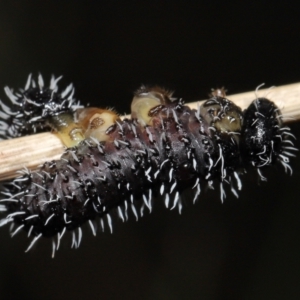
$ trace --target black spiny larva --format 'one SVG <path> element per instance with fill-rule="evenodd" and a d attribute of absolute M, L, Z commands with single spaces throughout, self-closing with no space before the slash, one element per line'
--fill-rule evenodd
<path fill-rule="evenodd" d="M 241 134 L 242 141 L 241 145 L 243 159 L 252 165 L 257 168 L 259 174 L 261 179 L 264 180 L 266 179 L 261 175 L 260 170 L 263 167 L 272 164 L 278 160 L 282 164 L 286 171 L 293 172 L 289 164 L 289 156 L 296 156 L 288 151 L 290 150 L 295 151 L 296 149 L 291 141 L 286 137 L 290 136 L 295 138 L 293 134 L 290 133 L 288 127 L 283 127 L 281 113 L 274 103 L 264 98 L 257 98 L 247 109 L 244 114 L 244 123 Z"/>
<path fill-rule="evenodd" d="M 25 171 L 24 175 L 9 183 L 2 192 L 3 196 L 1 210 L 7 212 L 6 218 L 2 219 L 1 224 L 14 223 L 18 226 L 12 234 L 13 236 L 23 228 L 34 238 L 27 250 L 42 236 L 53 237 L 53 255 L 59 246 L 61 238 L 67 230 L 73 233 L 73 246 L 78 247 L 82 237 L 81 224 L 88 222 L 95 235 L 95 223 L 98 218 L 103 229 L 105 220 L 112 232 L 111 211 L 115 209 L 123 221 L 127 220 L 130 209 L 136 219 L 143 215 L 145 207 L 151 212 L 154 198 L 158 196 L 163 196 L 166 208 L 182 210 L 181 194 L 184 189 L 191 188 L 195 190 L 194 203 L 199 196 L 203 185 L 219 185 L 222 203 L 226 195 L 224 185 L 228 185 L 235 196 L 242 186 L 239 176 L 248 165 L 255 167 L 263 181 L 262 169 L 278 161 L 291 173 L 288 156 L 295 156 L 290 151 L 296 150 L 289 139 L 292 135 L 286 127 L 282 127 L 281 115 L 275 104 L 264 98 L 257 98 L 244 112 L 232 102 L 226 98 L 224 90 L 214 91 L 209 99 L 195 110 L 191 109 L 180 99 L 173 98 L 171 93 L 157 87 L 149 88 L 143 86 L 136 92 L 131 107 L 132 119 L 122 120 L 113 112 L 96 108 L 78 108 L 69 87 L 63 94 L 57 93 L 56 79 L 52 81 L 46 94 L 40 75 L 38 88 L 30 78 L 24 90 L 17 94 L 7 92 L 17 110 L 10 110 L 5 106 L 6 114 L 2 114 L 2 135 L 16 136 L 29 132 L 31 126 L 35 132 L 46 124 L 58 132 L 62 139 L 69 147 L 58 161 L 46 162 L 38 172 Z M 31 105 L 29 119 L 23 120 L 22 112 L 26 105 Z"/>
<path fill-rule="evenodd" d="M 81 107 L 79 102 L 73 98 L 74 92 L 73 84 L 70 84 L 63 92 L 58 92 L 58 86 L 57 84 L 61 77 L 55 78 L 54 75 L 51 79 L 49 87 L 44 87 L 44 81 L 41 75 L 38 78 L 37 83 L 33 80 L 31 74 L 29 76 L 24 89 L 20 89 L 15 95 L 9 87 L 5 87 L 5 91 L 12 104 L 10 108 L 1 101 L 0 102 L 1 109 L 0 116 L 2 120 L 0 123 L 0 139 L 7 139 L 48 130 L 50 125 L 49 118 L 64 112 L 72 112 Z"/>

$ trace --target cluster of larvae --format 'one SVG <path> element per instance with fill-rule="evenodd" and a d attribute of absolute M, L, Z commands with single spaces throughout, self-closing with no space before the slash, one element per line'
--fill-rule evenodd
<path fill-rule="evenodd" d="M 94 235 L 99 224 L 103 231 L 107 224 L 112 232 L 112 214 L 116 213 L 124 222 L 131 213 L 136 219 L 143 215 L 146 207 L 151 213 L 154 199 L 163 199 L 166 208 L 182 210 L 182 192 L 186 189 L 194 189 L 194 202 L 198 199 L 203 186 L 219 186 L 221 201 L 225 200 L 226 185 L 236 197 L 242 186 L 240 176 L 248 166 L 256 168 L 260 178 L 264 180 L 261 170 L 266 167 L 277 162 L 281 163 L 287 172 L 291 172 L 289 157 L 294 155 L 291 151 L 297 150 L 289 138 L 293 137 L 288 128 L 283 126 L 281 113 L 274 103 L 265 98 L 256 98 L 244 112 L 227 98 L 223 89 L 213 91 L 210 98 L 196 109 L 192 109 L 185 105 L 182 99 L 173 98 L 172 93 L 159 87 L 142 87 L 136 91 L 131 106 L 131 118 L 122 120 L 114 111 L 91 107 L 83 108 L 73 97 L 73 87 L 69 86 L 62 92 L 58 92 L 57 79 L 52 78 L 49 87 L 45 87 L 43 79 L 39 76 L 37 84 L 30 76 L 24 89 L 15 94 L 9 88 L 4 89 L 12 102 L 12 108 L 0 103 L 4 111 L 0 116 L 0 137 L 13 137 L 42 131 L 50 127 L 59 137 L 67 148 L 59 161 L 45 162 L 38 172 L 25 171 L 23 175 L 8 183 L 2 188 L 1 209 L 7 213 L 0 225 L 13 223 L 12 236 L 24 228 L 33 239 L 26 251 L 28 251 L 41 236 L 52 237 L 53 255 L 59 247 L 62 236 L 69 230 L 72 234 L 72 246 L 78 248 L 82 238 L 82 224 L 88 223 Z"/>

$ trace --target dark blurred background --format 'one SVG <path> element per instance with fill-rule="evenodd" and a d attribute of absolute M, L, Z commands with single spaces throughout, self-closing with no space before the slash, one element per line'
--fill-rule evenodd
<path fill-rule="evenodd" d="M 42 73 L 47 82 L 52 74 L 64 75 L 61 86 L 74 82 L 77 98 L 83 102 L 105 107 L 112 106 L 120 113 L 129 112 L 132 93 L 141 84 L 159 84 L 174 90 L 187 101 L 206 98 L 209 88 L 225 86 L 231 94 L 251 90 L 263 82 L 268 86 L 300 82 L 299 9 L 288 2 L 277 3 L 270 1 L 253 3 L 241 1 L 194 1 L 82 1 L 45 1 L 2 1 L 0 7 L 0 86 L 23 87 L 29 73 Z M 153 212 L 136 222 L 132 216 L 126 224 L 114 217 L 114 235 L 99 232 L 97 238 L 93 237 L 89 228 L 84 229 L 83 243 L 78 250 L 69 250 L 71 236 L 65 237 L 55 259 L 51 259 L 51 240 L 40 240 L 35 248 L 28 253 L 23 253 L 30 242 L 23 232 L 11 240 L 6 226 L 0 230 L 0 299 L 240 299 L 300 299 L 300 245 L 299 241 L 300 219 L 299 185 L 300 157 L 292 161 L 294 172 L 292 177 L 285 174 L 280 166 L 267 171 L 268 182 L 259 185 L 254 170 L 243 176 L 243 189 L 238 200 L 228 193 L 225 203 L 221 205 L 219 191 L 203 191 L 197 205 L 192 205 L 189 195 L 185 196 L 183 214 L 166 210 L 160 200 L 155 203 Z M 291 124 L 295 136 L 300 137 L 300 123 Z M 0 95 L 4 99 L 4 91 Z"/>

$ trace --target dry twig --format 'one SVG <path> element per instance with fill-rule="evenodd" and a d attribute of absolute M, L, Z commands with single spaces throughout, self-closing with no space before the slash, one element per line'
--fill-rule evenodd
<path fill-rule="evenodd" d="M 18 175 L 17 171 L 25 167 L 32 170 L 38 169 L 36 168 L 44 162 L 59 159 L 64 149 L 63 145 L 55 135 L 48 132 L 0 142 L 0 181 L 12 178 Z M 300 83 L 296 83 L 272 88 L 273 89 L 262 89 L 257 92 L 259 97 L 265 97 L 274 101 L 281 110 L 285 118 L 284 119 L 285 122 L 300 120 Z M 229 96 L 227 97 L 243 109 L 245 109 L 255 98 L 255 92 L 248 92 Z M 186 104 L 189 106 L 196 109 L 198 104 L 202 102 L 200 101 Z"/>

